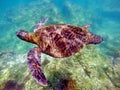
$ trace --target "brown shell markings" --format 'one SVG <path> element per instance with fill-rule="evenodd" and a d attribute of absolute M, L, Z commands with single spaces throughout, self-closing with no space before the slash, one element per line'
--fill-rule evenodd
<path fill-rule="evenodd" d="M 49 55 L 56 57 L 66 57 L 71 55 L 75 53 L 84 46 L 85 43 L 82 40 L 83 37 L 86 36 L 87 33 L 79 27 L 74 26 L 70 25 L 62 24 L 54 24 L 56 25 L 51 25 L 44 27 L 39 30 L 37 30 L 37 33 L 36 31 L 34 35 L 33 35 L 38 46 L 42 47 L 43 48 L 43 52 Z"/>

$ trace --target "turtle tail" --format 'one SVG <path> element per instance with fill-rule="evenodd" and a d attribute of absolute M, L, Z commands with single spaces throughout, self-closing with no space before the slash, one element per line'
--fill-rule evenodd
<path fill-rule="evenodd" d="M 88 39 L 87 44 L 98 44 L 102 42 L 103 42 L 103 38 L 101 36 L 97 35 L 91 34 L 91 37 Z"/>
<path fill-rule="evenodd" d="M 40 58 L 41 58 L 41 50 L 38 48 L 34 48 L 32 49 L 28 52 L 27 59 L 27 63 L 29 70 L 34 78 L 39 84 L 43 86 L 47 86 L 47 81 L 45 76 L 42 70 Z"/>

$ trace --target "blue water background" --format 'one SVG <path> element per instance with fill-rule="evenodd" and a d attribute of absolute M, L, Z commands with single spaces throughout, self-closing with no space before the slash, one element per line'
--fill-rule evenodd
<path fill-rule="evenodd" d="M 54 83 L 58 82 L 57 84 L 58 86 L 60 80 L 65 79 L 72 76 L 78 82 L 78 86 L 84 90 L 91 87 L 91 90 L 108 90 L 113 88 L 120 87 L 120 69 L 119 71 L 120 65 L 120 0 L 0 0 L 0 90 L 3 90 L 4 86 L 9 80 L 16 81 L 17 84 L 25 85 L 25 90 L 35 90 L 33 89 L 39 90 L 36 86 L 40 87 L 40 85 L 35 82 L 33 78 L 32 79 L 28 78 L 32 75 L 27 71 L 27 61 L 26 63 L 27 56 L 27 52 L 32 48 L 37 46 L 21 40 L 16 36 L 16 31 L 22 29 L 33 33 L 33 27 L 43 18 L 50 18 L 46 24 L 47 25 L 52 24 L 56 24 L 60 23 L 69 24 L 80 26 L 87 24 L 91 24 L 88 30 L 93 33 L 102 36 L 104 40 L 101 44 L 95 45 L 91 45 L 81 50 L 81 52 L 77 54 L 72 57 L 68 58 L 68 60 L 59 60 L 59 58 L 53 62 L 48 61 L 54 59 L 42 54 L 43 56 L 41 60 L 46 76 L 46 72 L 49 73 L 47 78 L 51 82 L 49 90 L 53 84 L 54 88 Z M 8 86 L 14 87 L 12 83 Z M 4 90 L 9 90 L 9 87 L 6 89 Z M 64 78 L 60 76 L 66 76 Z M 93 89 L 97 87 L 99 89 Z M 46 88 L 42 90 L 47 90 Z M 58 90 L 57 88 L 53 90 Z M 80 88 L 76 90 L 81 90 Z M 63 86 L 63 82 L 61 85 Z"/>
<path fill-rule="evenodd" d="M 26 53 L 29 49 L 33 47 L 34 45 L 22 41 L 16 37 L 15 32 L 19 30 L 20 29 L 24 29 L 30 32 L 33 32 L 33 28 L 36 23 L 41 19 L 45 17 L 49 18 L 49 20 L 46 24 L 62 23 L 71 24 L 81 26 L 87 24 L 91 24 L 91 27 L 88 29 L 92 32 L 102 36 L 104 39 L 104 43 L 102 43 L 99 47 L 106 55 L 111 49 L 115 52 L 120 50 L 120 38 L 119 40 L 120 34 L 120 1 L 118 0 L 70 0 L 17 0 L 19 1 L 13 0 L 1 0 L 0 3 L 0 52 L 9 51 L 13 51 L 17 53 Z"/>

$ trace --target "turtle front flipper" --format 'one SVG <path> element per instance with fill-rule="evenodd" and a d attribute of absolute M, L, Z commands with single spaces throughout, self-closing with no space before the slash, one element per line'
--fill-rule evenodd
<path fill-rule="evenodd" d="M 41 63 L 40 58 L 41 60 L 41 52 L 40 48 L 35 48 L 31 49 L 28 53 L 27 58 L 28 61 L 27 62 L 29 70 L 34 78 L 39 84 L 43 86 L 47 86 L 47 81 L 45 76 L 42 70 Z"/>

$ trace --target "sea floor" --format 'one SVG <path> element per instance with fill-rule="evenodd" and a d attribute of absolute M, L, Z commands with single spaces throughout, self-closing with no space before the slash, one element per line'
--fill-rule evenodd
<path fill-rule="evenodd" d="M 87 1 L 79 0 L 75 0 L 74 2 L 69 0 L 40 0 L 35 0 L 37 1 L 32 1 L 23 5 L 10 8 L 0 14 L 0 71 L 0 90 L 120 90 L 120 36 L 119 32 L 120 24 L 120 1 L 116 0 L 112 1 L 106 0 L 102 4 L 101 0 L 96 0 L 95 2 L 91 2 L 91 0 L 85 0 Z M 63 58 L 59 59 L 53 58 L 44 54 L 42 56 L 42 63 L 44 72 L 49 82 L 49 86 L 45 87 L 40 86 L 32 77 L 28 70 L 26 61 L 27 57 L 27 52 L 32 48 L 36 46 L 26 42 L 25 42 L 17 38 L 15 34 L 17 30 L 23 29 L 32 33 L 33 33 L 33 28 L 35 24 L 39 22 L 43 18 L 47 18 L 49 19 L 46 25 L 59 23 L 63 24 L 64 23 L 76 25 L 78 26 L 82 26 L 86 24 L 91 24 L 90 31 L 94 33 L 103 36 L 104 42 L 99 45 L 91 45 L 87 46 L 81 50 L 73 56 L 67 58 Z"/>

